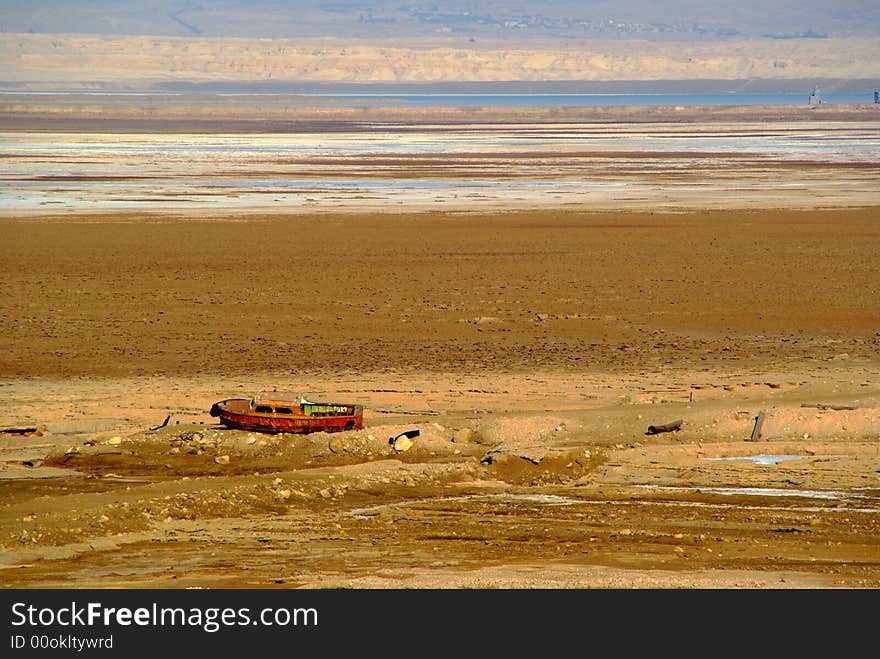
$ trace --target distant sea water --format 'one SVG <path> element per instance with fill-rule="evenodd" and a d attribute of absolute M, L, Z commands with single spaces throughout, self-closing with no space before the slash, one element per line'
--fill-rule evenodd
<path fill-rule="evenodd" d="M 341 104 L 374 106 L 392 105 L 396 103 L 425 107 L 537 107 L 666 106 L 672 106 L 779 105 L 808 105 L 810 94 L 759 94 L 737 93 L 711 94 L 645 94 L 631 93 L 609 94 L 573 94 L 426 94 L 404 95 L 370 94 L 320 95 L 325 98 L 332 98 Z M 856 104 L 873 102 L 873 93 L 835 93 L 822 96 L 822 104 Z"/>
<path fill-rule="evenodd" d="M 301 93 L 249 92 L 194 93 L 206 102 L 217 102 L 226 97 L 242 97 L 274 99 L 276 103 L 280 97 L 295 99 L 297 103 L 307 105 L 311 102 L 322 105 L 367 107 L 400 106 L 429 107 L 592 107 L 615 106 L 680 106 L 684 107 L 707 106 L 809 105 L 809 93 L 602 93 L 502 93 L 480 94 L 475 93 L 457 94 L 431 93 L 407 94 L 375 93 Z M 0 91 L 1 96 L 17 95 L 44 96 L 162 97 L 191 96 L 186 92 L 152 91 L 137 92 L 131 91 Z M 821 104 L 869 104 L 874 102 L 873 91 L 867 92 L 836 92 L 821 95 Z"/>

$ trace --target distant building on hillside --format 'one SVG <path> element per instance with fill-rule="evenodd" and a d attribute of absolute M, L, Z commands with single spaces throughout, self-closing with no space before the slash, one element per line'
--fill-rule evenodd
<path fill-rule="evenodd" d="M 811 94 L 809 98 L 809 105 L 813 106 L 821 104 L 821 95 L 819 85 L 815 85 Z"/>

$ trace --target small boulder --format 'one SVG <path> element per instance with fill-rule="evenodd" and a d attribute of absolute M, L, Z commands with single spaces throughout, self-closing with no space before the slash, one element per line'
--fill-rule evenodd
<path fill-rule="evenodd" d="M 393 446 L 394 450 L 398 452 L 403 452 L 409 450 L 413 445 L 413 441 L 409 438 L 404 435 L 398 438 L 394 441 Z"/>

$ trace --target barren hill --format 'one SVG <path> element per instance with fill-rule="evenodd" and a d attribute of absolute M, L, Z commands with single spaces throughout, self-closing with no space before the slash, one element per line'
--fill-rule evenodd
<path fill-rule="evenodd" d="M 64 86 L 70 88 L 107 85 L 145 87 L 165 82 L 280 81 L 387 83 L 494 81 L 780 79 L 869 79 L 876 76 L 875 62 L 880 58 L 880 39 L 870 38 L 755 40 L 708 42 L 593 41 L 567 44 L 555 41 L 513 47 L 510 43 L 472 44 L 459 40 L 440 42 L 399 41 L 391 45 L 375 41 L 109 36 L 62 34 L 5 34 L 0 42 L 0 66 L 3 84 Z"/>

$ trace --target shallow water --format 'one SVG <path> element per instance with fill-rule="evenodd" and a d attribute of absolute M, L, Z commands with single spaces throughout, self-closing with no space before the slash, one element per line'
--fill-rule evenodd
<path fill-rule="evenodd" d="M 765 105 L 807 105 L 811 89 L 801 93 L 630 93 L 625 92 L 591 93 L 405 93 L 302 93 L 249 91 L 205 93 L 192 97 L 197 104 L 215 104 L 221 99 L 233 97 L 252 97 L 270 100 L 279 97 L 287 97 L 308 103 L 330 104 L 337 107 L 380 107 L 391 106 L 444 107 L 590 107 L 625 106 L 643 107 L 652 106 L 679 107 Z M 144 97 L 171 98 L 183 96 L 184 92 L 162 91 L 125 92 L 72 90 L 30 91 L 0 90 L 0 96 L 76 96 L 109 98 Z M 820 95 L 824 104 L 861 104 L 874 102 L 872 90 L 861 92 L 833 92 Z"/>
<path fill-rule="evenodd" d="M 850 501 L 871 499 L 872 497 L 849 490 L 823 490 L 750 487 L 719 487 L 636 485 L 635 487 L 647 489 L 673 491 L 698 491 L 702 493 L 716 494 L 724 496 L 784 497 L 810 498 L 828 500 Z"/>
<path fill-rule="evenodd" d="M 757 464 L 775 465 L 783 461 L 805 459 L 811 456 L 789 455 L 757 455 L 753 456 L 727 457 L 703 458 L 707 460 L 718 461 L 748 461 Z"/>

